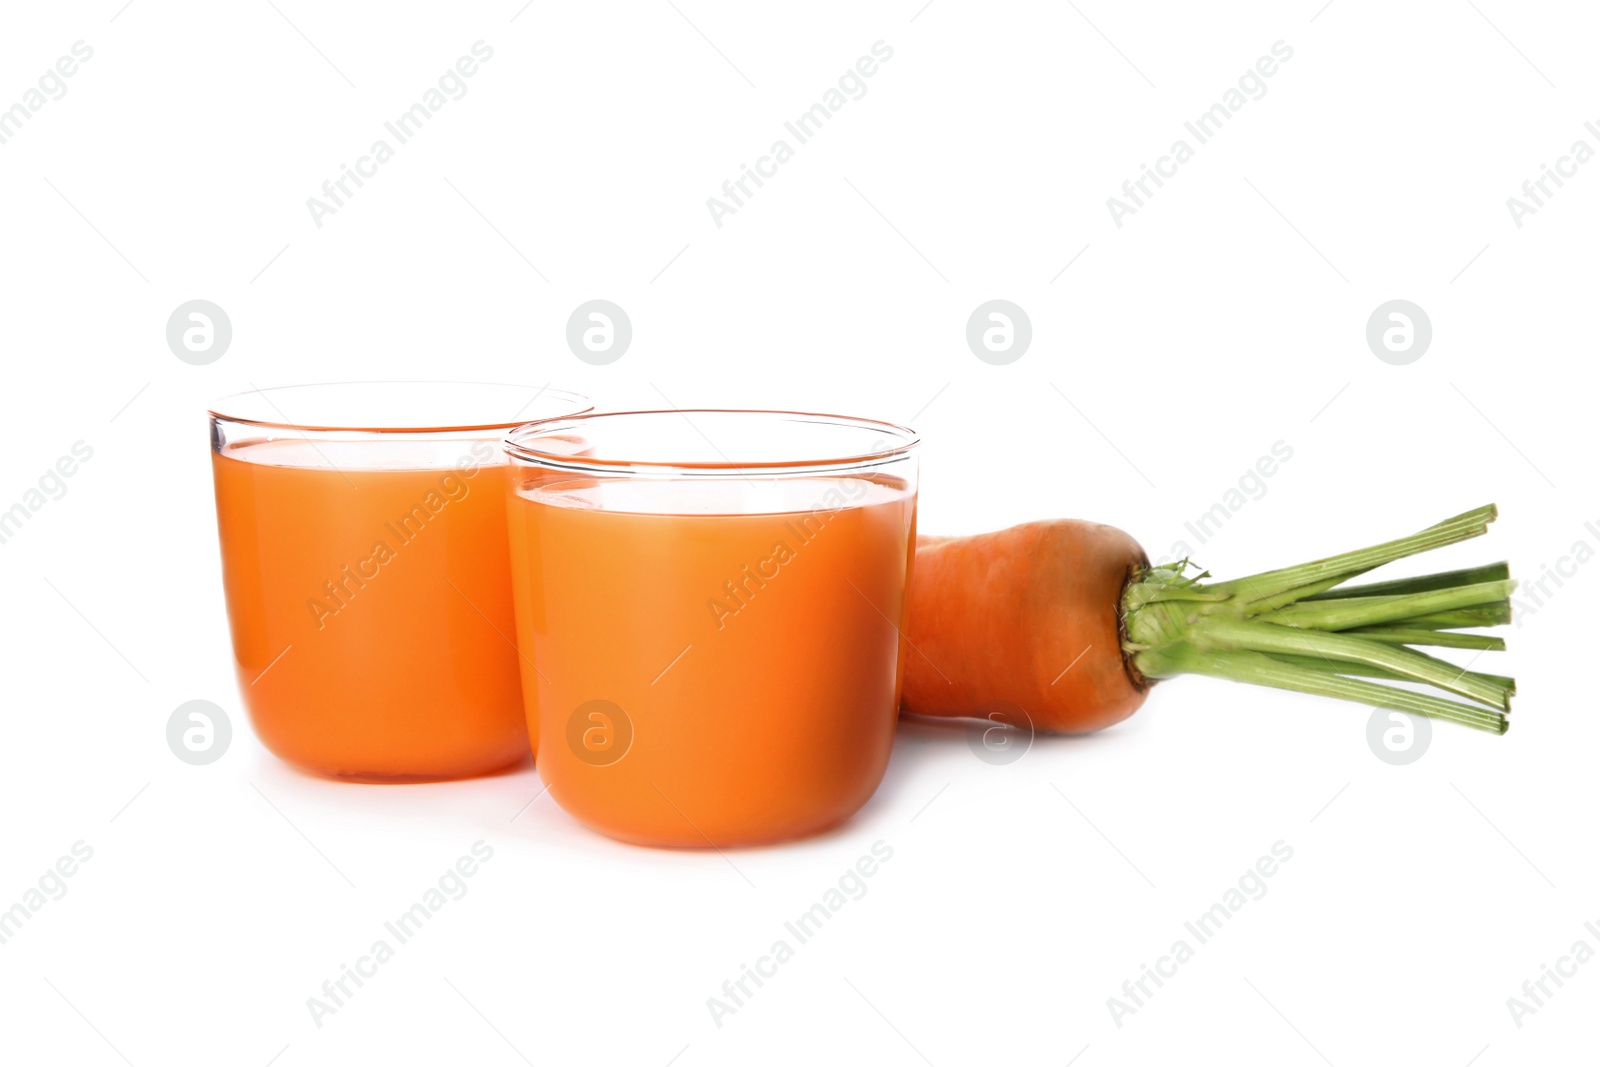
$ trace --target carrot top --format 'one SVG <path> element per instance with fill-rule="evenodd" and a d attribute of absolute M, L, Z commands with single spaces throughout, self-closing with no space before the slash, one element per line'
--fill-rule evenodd
<path fill-rule="evenodd" d="M 1348 587 L 1346 582 L 1387 563 L 1484 534 L 1498 512 L 1492 503 L 1452 518 L 1410 536 L 1352 552 L 1220 583 L 1205 583 L 1208 571 L 1189 577 L 1189 560 L 1147 568 L 1129 582 L 1123 597 L 1124 653 L 1132 669 L 1150 680 L 1192 673 L 1340 698 L 1463 724 L 1498 734 L 1506 732 L 1514 679 L 1462 668 L 1412 647 L 1429 646 L 1498 651 L 1506 647 L 1502 638 L 1459 631 L 1509 622 L 1511 582 L 1507 563 Z M 1393 682 L 1416 683 L 1462 700 L 1395 686 Z"/>

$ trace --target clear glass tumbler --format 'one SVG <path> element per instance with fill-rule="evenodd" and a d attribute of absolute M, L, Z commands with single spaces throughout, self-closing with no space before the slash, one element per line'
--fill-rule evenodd
<path fill-rule="evenodd" d="M 268 388 L 224 398 L 210 412 L 212 458 L 225 591 L 240 688 L 257 734 L 272 753 L 303 769 L 328 776 L 383 781 L 444 779 L 486 773 L 518 762 L 530 753 L 520 696 L 506 536 L 506 461 L 500 445 L 506 430 L 530 419 L 586 412 L 589 402 L 574 394 L 536 386 L 426 382 L 372 382 Z"/>
<path fill-rule="evenodd" d="M 634 843 L 681 847 L 721 847 L 772 842 L 822 830 L 848 818 L 868 800 L 886 769 L 897 717 L 906 590 L 915 539 L 918 440 L 910 429 L 868 420 L 792 412 L 687 410 L 594 414 L 535 423 L 509 435 L 511 560 L 525 702 L 542 778 L 561 807 L 595 830 Z"/>

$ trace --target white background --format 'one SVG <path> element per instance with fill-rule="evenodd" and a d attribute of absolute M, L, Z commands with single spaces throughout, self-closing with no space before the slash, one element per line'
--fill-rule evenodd
<path fill-rule="evenodd" d="M 254 385 L 375 377 L 557 382 L 609 406 L 780 405 L 914 422 L 925 437 L 922 529 L 955 534 L 1067 514 L 1123 526 L 1160 557 L 1180 540 L 1221 577 L 1384 540 L 1493 499 L 1505 513 L 1489 538 L 1441 553 L 1439 567 L 1509 558 L 1525 579 L 1600 534 L 1590 463 L 1600 162 L 1588 164 L 1518 229 L 1505 202 L 1600 119 L 1594 13 L 1583 5 L 1478 1 L 1194 4 L 737 4 L 711 0 L 343 5 L 104 0 L 7 8 L 0 34 L 0 107 L 11 106 L 79 39 L 95 55 L 0 151 L 0 311 L 4 324 L 2 510 L 80 439 L 95 455 L 0 551 L 5 670 L 0 907 L 12 905 L 79 839 L 94 855 L 0 952 L 0 1060 L 91 1064 L 419 1062 L 534 1063 L 1172 1063 L 1223 1048 L 1239 1062 L 1503 1064 L 1592 1057 L 1600 962 L 1587 964 L 1518 1028 L 1505 1003 L 1600 921 L 1591 692 L 1595 565 L 1585 564 L 1477 666 L 1520 677 L 1513 730 L 1502 739 L 1440 724 L 1422 760 L 1393 768 L 1367 749 L 1368 709 L 1191 678 L 1161 685 L 1134 719 L 1097 737 L 1041 740 L 1007 767 L 975 759 L 960 729 L 905 724 L 884 786 L 849 825 L 803 844 L 720 855 L 630 849 L 587 833 L 543 796 L 535 770 L 457 784 L 376 789 L 309 779 L 280 765 L 253 740 L 233 678 L 220 583 L 203 410 L 208 399 Z M 319 1029 L 305 1003 L 480 838 L 495 854 L 456 900 Z M 856 900 L 720 1028 L 705 1005 L 879 839 L 895 852 Z M 1105 203 L 1281 39 L 1295 50 L 1266 88 L 1120 229 Z M 315 227 L 305 204 L 481 38 L 495 56 L 344 208 Z M 881 39 L 894 58 L 720 230 L 704 204 Z M 1107 1003 L 1280 839 L 1294 859 L 1137 1014 L 1114 1024 Z M 207 768 L 180 764 L 163 739 L 171 710 L 195 697 L 220 703 L 235 725 L 233 748 Z M 628 310 L 635 341 L 618 363 L 592 368 L 565 349 L 567 315 L 596 296 Z M 990 298 L 1014 300 L 1032 317 L 1033 346 L 1007 367 L 978 361 L 963 340 L 967 316 Z M 1372 309 L 1395 297 L 1416 301 L 1433 320 L 1433 346 L 1408 367 L 1379 362 L 1363 338 Z M 214 365 L 181 364 L 163 338 L 173 308 L 198 297 L 227 309 L 235 339 Z M 1184 532 L 1279 440 L 1294 456 L 1203 546 Z"/>

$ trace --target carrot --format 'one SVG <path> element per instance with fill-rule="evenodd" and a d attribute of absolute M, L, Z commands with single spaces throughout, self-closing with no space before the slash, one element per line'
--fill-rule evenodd
<path fill-rule="evenodd" d="M 1515 680 L 1458 667 L 1412 646 L 1424 645 L 1500 650 L 1501 639 L 1456 631 L 1509 622 L 1512 583 L 1506 563 L 1357 586 L 1343 584 L 1386 563 L 1481 535 L 1498 512 L 1489 504 L 1396 541 L 1222 583 L 1207 582 L 1207 571 L 1191 576 L 1189 561 L 1153 566 L 1134 538 L 1112 527 L 1074 520 L 1036 522 L 971 537 L 919 537 L 908 600 L 907 653 L 901 710 L 920 715 L 995 718 L 1019 726 L 1018 713 L 1042 732 L 1082 733 L 1110 726 L 1137 711 L 1155 682 L 1182 674 L 1199 674 L 1343 699 L 1426 716 L 1504 734 Z M 1418 683 L 1448 697 L 1392 684 Z"/>

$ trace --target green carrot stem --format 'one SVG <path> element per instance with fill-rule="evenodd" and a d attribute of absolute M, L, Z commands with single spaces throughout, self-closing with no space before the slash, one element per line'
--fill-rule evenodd
<path fill-rule="evenodd" d="M 1507 648 L 1504 639 L 1496 636 L 1398 627 L 1375 627 L 1348 629 L 1345 633 L 1387 643 L 1405 645 L 1423 645 L 1485 651 L 1503 651 Z"/>
<path fill-rule="evenodd" d="M 1455 629 L 1502 625 L 1510 622 L 1512 617 L 1510 600 L 1501 601 L 1470 608 L 1424 614 L 1397 621 L 1393 624 L 1412 628 L 1431 629 Z"/>
<path fill-rule="evenodd" d="M 1509 563 L 1501 562 L 1484 566 L 1375 583 L 1341 587 L 1303 598 L 1310 600 L 1322 600 L 1352 597 L 1399 595 L 1510 579 Z"/>
<path fill-rule="evenodd" d="M 1307 656 L 1279 653 L 1273 653 L 1272 658 L 1296 666 L 1328 673 L 1353 675 L 1395 681 L 1411 681 L 1403 675 L 1367 664 L 1338 660 L 1331 660 L 1321 656 Z M 1515 696 L 1515 680 L 1510 677 L 1473 671 L 1462 672 L 1506 690 L 1508 696 Z"/>
<path fill-rule="evenodd" d="M 1459 515 L 1405 538 L 1303 564 L 1214 584 L 1186 576 L 1189 561 L 1149 568 L 1134 577 L 1123 598 L 1124 653 L 1133 669 L 1151 679 L 1194 673 L 1365 703 L 1503 733 L 1515 684 L 1512 678 L 1468 670 L 1407 646 L 1416 645 L 1491 650 L 1504 649 L 1502 638 L 1451 631 L 1457 628 L 1495 625 L 1510 621 L 1509 598 L 1515 586 L 1504 563 L 1351 586 L 1342 583 L 1389 562 L 1482 535 L 1497 512 L 1489 505 Z M 1415 683 L 1477 703 L 1464 703 L 1383 682 Z"/>
<path fill-rule="evenodd" d="M 1499 711 L 1462 704 L 1352 678 L 1301 669 L 1255 652 L 1204 652 L 1182 648 L 1169 650 L 1167 655 L 1180 669 L 1174 673 L 1192 673 L 1359 702 L 1367 705 L 1417 714 L 1503 735 L 1509 725 L 1507 717 Z"/>
<path fill-rule="evenodd" d="M 1456 516 L 1411 536 L 1296 566 L 1263 573 L 1208 587 L 1213 591 L 1223 591 L 1232 594 L 1248 593 L 1252 597 L 1270 596 L 1285 590 L 1322 581 L 1338 575 L 1350 576 L 1408 556 L 1459 542 L 1483 534 L 1497 515 L 1496 506 L 1490 504 Z"/>
<path fill-rule="evenodd" d="M 1212 648 L 1258 652 L 1310 655 L 1380 667 L 1411 680 L 1431 685 L 1445 691 L 1508 711 L 1509 695 L 1505 688 L 1470 676 L 1459 667 L 1412 650 L 1343 634 L 1298 630 L 1261 622 L 1215 619 L 1191 640 L 1203 651 Z"/>
<path fill-rule="evenodd" d="M 1414 616 L 1493 603 L 1508 598 L 1516 585 L 1510 581 L 1499 581 L 1405 595 L 1351 598 L 1295 604 L 1279 609 L 1263 617 L 1268 621 L 1281 625 L 1328 630 L 1342 630 L 1357 626 L 1375 625 L 1409 619 Z"/>
<path fill-rule="evenodd" d="M 1322 595 L 1332 591 L 1343 582 L 1364 572 L 1365 570 L 1341 574 L 1312 583 L 1283 590 L 1272 595 L 1255 595 L 1256 591 L 1251 589 L 1252 596 L 1246 599 L 1248 606 L 1248 614 L 1262 614 L 1276 611 L 1286 606 Z"/>

